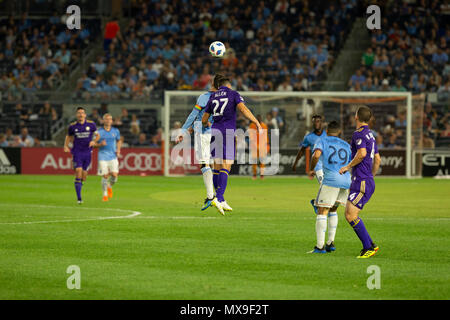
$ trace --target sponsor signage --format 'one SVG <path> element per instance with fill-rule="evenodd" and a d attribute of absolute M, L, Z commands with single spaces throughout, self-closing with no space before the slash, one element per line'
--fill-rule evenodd
<path fill-rule="evenodd" d="M 0 174 L 20 174 L 21 172 L 21 149 L 19 148 L 0 148 Z"/>
<path fill-rule="evenodd" d="M 450 151 L 440 150 L 424 150 L 422 153 L 422 176 L 450 176 Z"/>

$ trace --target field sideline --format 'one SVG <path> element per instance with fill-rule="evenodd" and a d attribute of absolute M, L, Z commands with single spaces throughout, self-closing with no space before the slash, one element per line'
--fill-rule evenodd
<path fill-rule="evenodd" d="M 309 201 L 316 196 L 318 184 L 305 178 L 268 178 L 263 181 L 231 175 L 225 197 L 235 211 L 224 218 L 213 208 L 204 213 L 199 210 L 205 195 L 201 176 L 172 178 L 121 176 L 115 188 L 114 198 L 105 204 L 101 200 L 100 177 L 90 176 L 83 188 L 83 206 L 77 206 L 72 176 L 18 176 L 0 176 L 0 299 L 450 299 L 450 256 L 448 247 L 450 224 L 450 181 L 426 179 L 416 180 L 377 178 L 375 195 L 364 210 L 362 217 L 373 239 L 381 248 L 375 257 L 366 260 L 356 259 L 361 247 L 359 240 L 345 220 L 342 207 L 338 210 L 339 218 L 336 240 L 337 251 L 326 255 L 305 254 L 315 245 L 315 216 Z M 75 264 L 81 268 L 81 290 L 68 290 L 66 268 Z M 381 271 L 381 289 L 369 290 L 366 285 L 369 265 L 378 265 Z"/>

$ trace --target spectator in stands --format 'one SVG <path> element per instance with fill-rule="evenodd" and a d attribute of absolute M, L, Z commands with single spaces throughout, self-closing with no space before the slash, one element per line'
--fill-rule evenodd
<path fill-rule="evenodd" d="M 58 119 L 58 115 L 55 108 L 51 107 L 50 103 L 47 101 L 46 100 L 43 106 L 40 110 L 39 113 L 39 117 L 43 119 L 46 119 L 51 121 L 55 121 Z"/>
<path fill-rule="evenodd" d="M 267 124 L 269 130 L 274 129 L 278 129 L 278 125 L 277 121 L 273 116 L 271 112 L 268 112 L 266 115 L 266 119 L 265 123 Z"/>
<path fill-rule="evenodd" d="M 99 116 L 102 117 L 106 114 L 109 113 L 108 108 L 108 104 L 103 102 L 100 105 L 100 109 L 98 111 Z"/>
<path fill-rule="evenodd" d="M 4 133 L 0 133 L 0 147 L 8 147 L 9 145 L 8 140 L 7 142 L 6 135 Z"/>
<path fill-rule="evenodd" d="M 407 123 L 406 118 L 406 111 L 402 111 L 400 112 L 399 112 L 396 120 L 395 121 L 395 127 L 406 127 Z"/>
<path fill-rule="evenodd" d="M 383 137 L 380 133 L 378 136 L 377 134 L 376 141 L 377 145 L 379 149 L 385 148 L 385 146 L 383 142 Z"/>
<path fill-rule="evenodd" d="M 157 135 L 153 135 L 150 140 L 150 142 L 149 147 L 154 148 L 159 148 L 160 146 L 160 145 L 158 141 L 158 137 Z"/>
<path fill-rule="evenodd" d="M 395 133 L 391 133 L 389 136 L 388 141 L 385 146 L 387 147 L 385 148 L 397 149 L 399 147 L 397 143 L 397 135 Z"/>
<path fill-rule="evenodd" d="M 422 143 L 422 147 L 425 149 L 434 149 L 435 147 L 435 143 L 433 139 L 432 140 L 428 134 L 429 133 L 424 132 L 423 134 Z"/>
<path fill-rule="evenodd" d="M 89 114 L 89 119 L 93 121 L 94 121 L 97 126 L 102 125 L 103 121 L 102 117 L 101 117 L 97 108 L 92 108 L 92 111 L 90 115 Z"/>
<path fill-rule="evenodd" d="M 182 125 L 180 121 L 176 121 L 173 123 L 173 127 L 170 132 L 170 141 L 175 141 L 177 137 L 178 137 L 183 134 L 182 128 L 181 130 Z"/>
<path fill-rule="evenodd" d="M 13 130 L 12 129 L 8 127 L 5 131 L 6 140 L 10 145 L 13 142 L 14 138 Z"/>
<path fill-rule="evenodd" d="M 104 50 L 107 51 L 109 50 L 111 44 L 116 37 L 120 40 L 123 41 L 123 39 L 120 31 L 120 27 L 118 23 L 118 18 L 114 17 L 106 24 L 105 28 L 104 37 Z"/>
<path fill-rule="evenodd" d="M 271 113 L 273 118 L 276 122 L 277 124 L 277 128 L 281 130 L 283 130 L 284 126 L 284 121 L 282 117 L 279 113 L 279 108 L 275 107 L 273 109 L 272 107 Z"/>
<path fill-rule="evenodd" d="M 30 136 L 27 128 L 25 127 L 24 126 L 21 130 L 21 133 L 20 138 L 22 142 L 24 147 L 33 147 L 34 145 L 34 138 Z"/>
<path fill-rule="evenodd" d="M 14 136 L 12 143 L 10 143 L 10 146 L 13 147 L 25 147 L 25 145 L 21 139 L 20 136 Z"/>
<path fill-rule="evenodd" d="M 139 138 L 133 142 L 133 145 L 139 147 L 149 146 L 149 141 L 147 141 L 146 134 L 144 133 L 140 133 L 139 136 Z"/>

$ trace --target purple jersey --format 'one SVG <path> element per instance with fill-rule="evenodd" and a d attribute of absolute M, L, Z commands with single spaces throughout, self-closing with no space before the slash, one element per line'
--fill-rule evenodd
<path fill-rule="evenodd" d="M 352 172 L 352 180 L 363 180 L 367 178 L 373 178 L 372 170 L 374 155 L 378 153 L 378 150 L 375 138 L 374 138 L 373 134 L 366 124 L 365 125 L 356 130 L 353 134 L 351 143 L 352 159 L 354 158 L 358 150 L 358 149 L 365 148 L 367 152 L 366 157 L 357 165 L 353 167 Z"/>
<path fill-rule="evenodd" d="M 96 126 L 94 122 L 89 120 L 87 120 L 82 124 L 78 122 L 71 123 L 68 129 L 68 136 L 73 136 L 74 138 L 73 143 L 72 154 L 89 153 L 93 150 L 89 145 L 90 141 L 92 141 L 94 133 L 97 131 Z"/>
<path fill-rule="evenodd" d="M 236 110 L 239 103 L 244 102 L 244 100 L 239 93 L 227 87 L 223 86 L 217 91 L 212 93 L 204 111 L 213 115 L 213 121 L 212 129 L 216 129 L 219 130 L 225 134 L 227 129 L 232 130 L 236 130 Z"/>

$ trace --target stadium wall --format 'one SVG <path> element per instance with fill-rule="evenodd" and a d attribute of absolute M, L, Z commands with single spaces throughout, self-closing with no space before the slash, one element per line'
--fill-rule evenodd
<path fill-rule="evenodd" d="M 63 148 L 0 148 L 0 174 L 68 174 L 73 175 L 71 154 L 63 152 Z M 159 148 L 122 148 L 120 159 L 120 175 L 163 175 L 164 171 L 163 150 Z M 428 152 L 417 154 L 417 160 L 423 176 L 448 175 L 450 171 L 450 152 L 436 150 Z M 387 176 L 405 176 L 406 154 L 405 149 L 381 149 L 381 168 L 379 174 Z M 297 153 L 298 149 L 280 149 L 279 166 L 278 175 L 304 175 L 305 169 L 305 162 L 303 157 L 295 174 L 291 169 Z M 172 175 L 200 174 L 200 166 L 193 162 L 187 165 L 182 162 L 181 156 L 179 161 L 173 161 L 173 166 L 169 169 Z M 252 174 L 252 164 L 234 164 L 230 174 L 248 176 Z M 89 174 L 97 174 L 97 150 L 94 150 L 91 165 L 89 169 Z M 194 154 L 192 149 L 191 159 L 194 159 Z"/>

